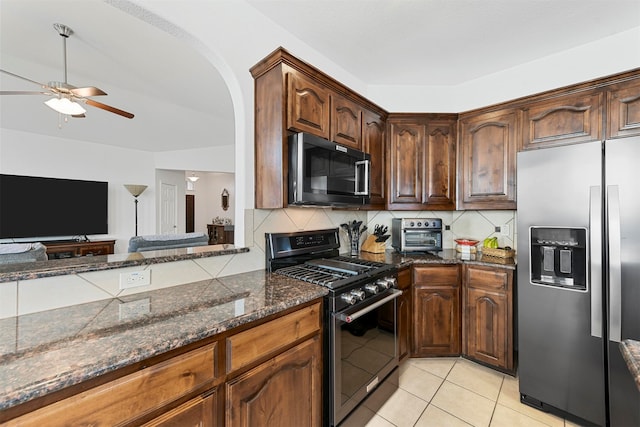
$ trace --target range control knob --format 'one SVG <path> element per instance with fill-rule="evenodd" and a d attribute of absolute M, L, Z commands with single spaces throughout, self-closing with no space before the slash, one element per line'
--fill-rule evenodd
<path fill-rule="evenodd" d="M 374 295 L 378 293 L 378 286 L 374 283 L 369 283 L 364 286 L 365 291 L 371 293 L 369 294 L 374 294 Z"/>
<path fill-rule="evenodd" d="M 356 300 L 362 301 L 364 300 L 366 295 L 364 290 L 358 289 L 351 291 L 351 293 L 354 296 Z"/>
<path fill-rule="evenodd" d="M 397 286 L 397 281 L 396 277 L 386 277 L 385 279 L 389 285 L 390 288 L 396 288 Z"/>
<path fill-rule="evenodd" d="M 418 221 L 417 224 L 418 227 L 421 227 L 422 226 L 422 222 L 420 221 Z"/>
<path fill-rule="evenodd" d="M 355 304 L 357 300 L 356 301 L 356 296 L 351 293 L 345 293 L 340 296 L 341 299 L 348 304 L 351 305 Z"/>
<path fill-rule="evenodd" d="M 375 283 L 380 290 L 385 290 L 389 288 L 390 286 L 386 278 L 382 278 L 384 279 L 377 279 Z"/>

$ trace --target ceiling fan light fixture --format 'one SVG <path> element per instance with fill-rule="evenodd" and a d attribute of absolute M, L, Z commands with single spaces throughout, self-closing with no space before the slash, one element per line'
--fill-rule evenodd
<path fill-rule="evenodd" d="M 44 102 L 47 106 L 58 112 L 62 114 L 69 115 L 83 115 L 86 111 L 81 105 L 68 99 L 68 98 L 63 97 L 61 98 L 52 98 Z"/>

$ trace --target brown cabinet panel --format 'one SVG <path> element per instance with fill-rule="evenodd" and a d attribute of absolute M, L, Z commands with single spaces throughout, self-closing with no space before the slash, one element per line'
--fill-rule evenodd
<path fill-rule="evenodd" d="M 200 396 L 166 413 L 150 422 L 144 424 L 143 427 L 215 427 L 217 396 L 215 392 L 204 397 Z"/>
<path fill-rule="evenodd" d="M 335 94 L 331 96 L 331 116 L 330 140 L 340 144 L 360 150 L 362 149 L 362 107 L 355 103 L 339 95 Z"/>
<path fill-rule="evenodd" d="M 422 203 L 422 176 L 424 160 L 424 126 L 416 124 L 391 123 L 390 130 L 390 204 L 399 203 Z"/>
<path fill-rule="evenodd" d="M 459 157 L 460 193 L 458 209 L 516 209 L 516 171 L 515 167 L 518 132 L 518 118 L 515 110 L 508 110 L 486 113 L 462 119 L 460 123 L 461 131 Z"/>
<path fill-rule="evenodd" d="M 515 370 L 514 357 L 513 298 L 513 270 L 467 264 L 463 266 L 463 297 L 464 313 L 462 342 L 463 346 L 463 353 L 470 358 L 511 373 Z"/>
<path fill-rule="evenodd" d="M 409 210 L 455 210 L 456 166 L 456 120 L 453 115 L 409 114 L 398 114 L 389 118 L 389 165 L 388 169 L 389 181 L 388 209 Z"/>
<path fill-rule="evenodd" d="M 288 100 L 287 113 L 287 127 L 291 130 L 310 133 L 329 140 L 329 120 L 330 114 L 329 92 L 325 87 L 302 75 L 290 71 L 287 75 Z"/>
<path fill-rule="evenodd" d="M 10 421 L 7 425 L 34 426 L 62 426 L 77 425 L 112 426 L 133 420 L 160 408 L 198 388 L 212 382 L 215 377 L 214 364 L 215 345 L 209 345 L 124 377 L 65 399 Z"/>
<path fill-rule="evenodd" d="M 413 265 L 414 279 L 413 304 L 414 311 L 413 334 L 413 356 L 419 357 L 432 356 L 459 355 L 461 345 L 460 322 L 460 302 L 459 269 L 458 265 L 442 266 L 423 266 Z"/>
<path fill-rule="evenodd" d="M 227 374 L 255 362 L 282 349 L 300 339 L 319 331 L 321 326 L 320 303 L 301 309 L 288 315 L 231 336 L 226 339 L 227 355 Z"/>
<path fill-rule="evenodd" d="M 451 210 L 455 210 L 456 196 L 455 198 L 456 156 L 455 151 L 456 145 L 455 122 L 451 121 L 435 122 L 428 122 L 426 126 L 426 149 L 425 195 L 424 200 L 427 205 L 440 205 Z"/>
<path fill-rule="evenodd" d="M 412 314 L 412 281 L 411 268 L 407 267 L 398 272 L 398 287 L 403 293 L 398 300 L 398 346 L 399 360 L 402 361 L 409 357 L 411 353 L 411 346 Z"/>
<path fill-rule="evenodd" d="M 313 427 L 321 425 L 322 390 L 321 357 L 321 342 L 318 335 L 308 340 L 247 372 L 226 385 L 225 425 L 229 427 L 268 426 Z"/>
<path fill-rule="evenodd" d="M 377 114 L 364 109 L 363 122 L 363 150 L 371 155 L 370 182 L 370 191 L 371 195 L 370 206 L 373 208 L 383 209 L 386 201 L 386 193 L 385 189 L 386 183 L 386 162 L 387 160 L 385 142 L 385 121 Z"/>
<path fill-rule="evenodd" d="M 607 107 L 608 121 L 607 138 L 614 138 L 640 135 L 640 79 L 636 79 L 628 82 L 616 84 L 610 87 L 607 93 Z"/>
<path fill-rule="evenodd" d="M 541 102 L 534 103 L 523 108 L 523 127 L 522 149 L 526 150 L 544 147 L 595 141 L 602 139 L 602 117 L 603 112 L 602 93 L 594 92 L 568 95 Z"/>
<path fill-rule="evenodd" d="M 467 354 L 477 360 L 500 367 L 506 367 L 507 350 L 506 341 L 507 334 L 506 327 L 506 295 L 473 289 L 467 289 L 467 303 L 466 307 L 468 323 L 467 330 Z"/>

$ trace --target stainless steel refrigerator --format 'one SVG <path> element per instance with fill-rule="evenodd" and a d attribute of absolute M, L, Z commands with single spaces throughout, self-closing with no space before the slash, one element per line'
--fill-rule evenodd
<path fill-rule="evenodd" d="M 640 138 L 633 137 L 529 151 L 518 153 L 517 163 L 518 281 L 518 370 L 521 401 L 538 408 L 578 417 L 596 425 L 640 426 L 640 394 L 620 353 L 619 342 L 625 339 L 640 339 Z"/>

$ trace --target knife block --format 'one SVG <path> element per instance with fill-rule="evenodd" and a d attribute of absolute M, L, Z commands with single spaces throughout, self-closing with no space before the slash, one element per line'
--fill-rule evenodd
<path fill-rule="evenodd" d="M 383 253 L 386 251 L 386 247 L 385 242 L 376 242 L 377 235 L 370 235 L 363 244 L 361 248 L 362 251 L 372 253 Z"/>

